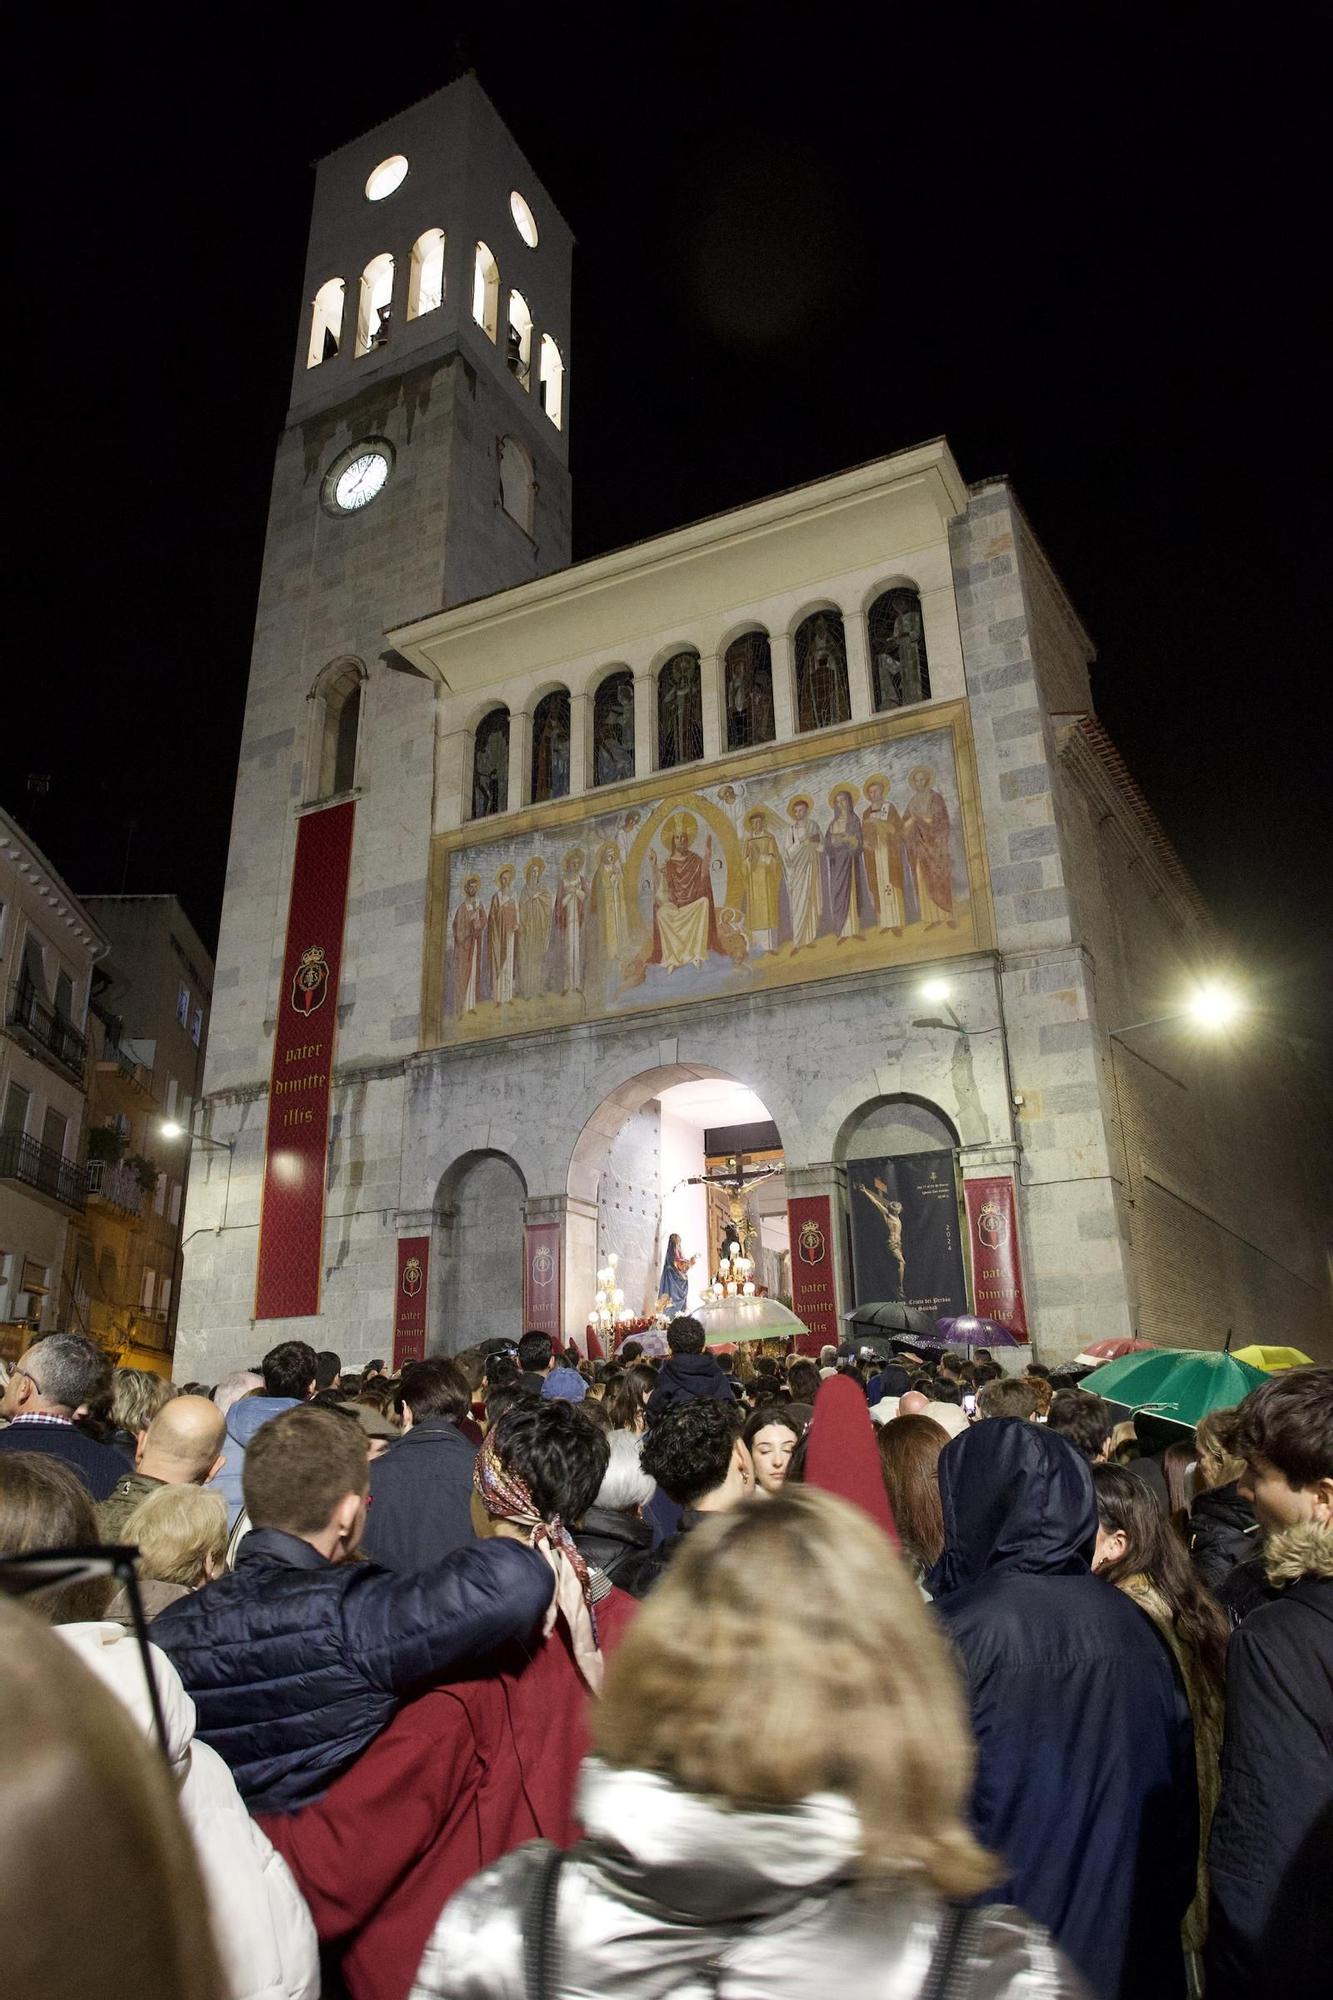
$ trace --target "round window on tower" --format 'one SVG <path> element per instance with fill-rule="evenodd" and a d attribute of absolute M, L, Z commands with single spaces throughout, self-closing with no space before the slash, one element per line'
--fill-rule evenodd
<path fill-rule="evenodd" d="M 536 249 L 539 239 L 536 220 L 528 203 L 518 191 L 512 191 L 510 199 L 511 215 L 519 234 L 527 246 Z"/>
<path fill-rule="evenodd" d="M 395 192 L 405 179 L 409 170 L 409 164 L 405 156 L 394 155 L 381 162 L 370 174 L 365 185 L 365 197 L 371 201 L 380 201 Z"/>

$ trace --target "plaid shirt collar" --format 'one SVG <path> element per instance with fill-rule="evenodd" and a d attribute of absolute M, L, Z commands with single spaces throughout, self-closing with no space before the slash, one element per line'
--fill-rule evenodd
<path fill-rule="evenodd" d="M 36 1412 L 34 1413 L 23 1413 L 11 1419 L 11 1427 L 23 1424 L 35 1424 L 73 1427 L 73 1418 L 53 1413 Z"/>

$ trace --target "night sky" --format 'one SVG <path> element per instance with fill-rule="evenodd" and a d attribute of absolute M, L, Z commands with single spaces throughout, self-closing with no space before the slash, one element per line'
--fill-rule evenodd
<path fill-rule="evenodd" d="M 0 702 L 0 801 L 32 831 L 76 891 L 175 890 L 210 944 L 215 939 L 272 459 L 297 332 L 314 160 L 472 65 L 578 236 L 570 384 L 577 559 L 945 433 L 968 479 L 1007 472 L 1096 643 L 1097 707 L 1279 1021 L 1319 1025 L 1333 924 L 1328 845 L 1327 621 L 1315 580 L 1326 575 L 1327 328 L 1314 303 L 1326 257 L 1327 11 L 1321 6 L 917 6 L 237 6 L 201 10 L 88 7 L 39 29 L 15 100 L 27 133 L 10 179 L 26 242 L 8 269 L 13 367 L 11 627 Z"/>

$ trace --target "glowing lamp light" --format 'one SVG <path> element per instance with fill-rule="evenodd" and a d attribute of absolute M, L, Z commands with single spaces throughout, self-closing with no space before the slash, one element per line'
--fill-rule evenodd
<path fill-rule="evenodd" d="M 1197 1025 L 1211 1030 L 1223 1027 L 1234 1021 L 1244 1010 L 1244 1003 L 1235 991 L 1217 982 L 1205 982 L 1198 986 L 1187 1002 L 1186 1011 Z"/>
<path fill-rule="evenodd" d="M 941 978 L 933 978 L 925 981 L 920 988 L 921 997 L 929 1002 L 940 1003 L 948 1000 L 951 992 L 950 982 Z"/>
<path fill-rule="evenodd" d="M 183 1136 L 184 1128 L 177 1120 L 163 1120 L 160 1129 L 161 1136 L 170 1140 Z"/>

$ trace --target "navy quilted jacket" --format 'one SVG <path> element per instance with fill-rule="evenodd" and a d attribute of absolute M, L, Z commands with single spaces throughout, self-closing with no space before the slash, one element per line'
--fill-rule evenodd
<path fill-rule="evenodd" d="M 309 1544 L 280 1530 L 251 1531 L 240 1544 L 236 1569 L 170 1606 L 153 1623 L 150 1636 L 171 1658 L 197 1708 L 199 1735 L 229 1763 L 241 1793 L 253 1812 L 292 1810 L 317 1798 L 391 1718 L 407 1694 L 452 1675 L 472 1676 L 484 1658 L 504 1642 L 528 1636 L 544 1613 L 553 1589 L 552 1572 L 541 1557 L 515 1540 L 491 1540 L 454 1553 L 424 1571 L 402 1576 L 368 1562 L 331 1563 Z"/>

